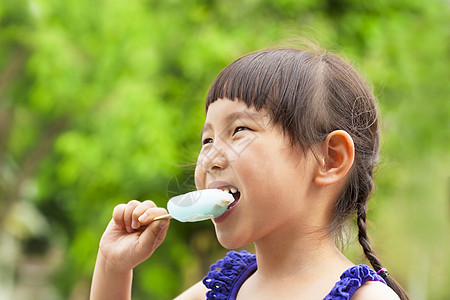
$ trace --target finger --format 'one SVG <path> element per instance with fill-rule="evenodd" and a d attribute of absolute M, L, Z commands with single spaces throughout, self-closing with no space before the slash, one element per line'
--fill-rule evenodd
<path fill-rule="evenodd" d="M 157 207 L 153 207 L 148 209 L 147 209 L 138 219 L 141 224 L 148 224 L 152 222 L 156 217 L 168 214 L 167 210 L 163 208 Z"/>
<path fill-rule="evenodd" d="M 131 226 L 132 218 L 132 214 L 134 210 L 141 202 L 140 202 L 136 200 L 131 200 L 131 201 L 127 203 L 125 208 L 124 215 L 124 222 L 125 228 L 129 233 L 133 232 L 133 228 Z"/>
<path fill-rule="evenodd" d="M 156 241 L 155 242 L 155 249 L 161 245 L 165 238 L 170 224 L 170 220 L 168 219 L 164 219 L 166 220 L 161 220 L 158 225 L 161 231 Z"/>
<path fill-rule="evenodd" d="M 138 220 L 149 208 L 153 208 L 157 206 L 155 204 L 153 201 L 147 200 L 138 205 L 133 211 L 132 216 L 131 227 L 134 229 L 138 229 L 141 225 L 141 224 Z"/>
<path fill-rule="evenodd" d="M 125 229 L 124 218 L 124 213 L 126 205 L 127 204 L 120 204 L 116 206 L 113 211 L 113 219 L 115 224 L 119 229 L 123 230 Z"/>

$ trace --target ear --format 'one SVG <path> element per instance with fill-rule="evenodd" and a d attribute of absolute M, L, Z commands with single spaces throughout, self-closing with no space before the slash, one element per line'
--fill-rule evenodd
<path fill-rule="evenodd" d="M 326 186 L 340 181 L 347 175 L 353 164 L 354 158 L 354 145 L 353 140 L 347 132 L 342 130 L 337 130 L 330 133 L 322 143 L 321 148 L 323 154 L 323 158 L 319 164 L 318 171 L 314 180 L 315 183 L 320 186 Z"/>

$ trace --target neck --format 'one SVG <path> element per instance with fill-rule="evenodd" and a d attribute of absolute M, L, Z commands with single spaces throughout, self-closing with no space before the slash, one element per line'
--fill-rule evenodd
<path fill-rule="evenodd" d="M 353 264 L 345 258 L 337 248 L 331 235 L 325 229 L 321 229 L 313 231 L 306 231 L 294 226 L 285 226 L 285 232 L 278 232 L 254 243 L 258 262 L 258 275 L 263 277 L 274 278 L 287 278 L 291 277 L 297 280 L 302 277 L 310 279 L 319 276 L 323 276 L 325 272 L 336 274 L 340 274 Z"/>

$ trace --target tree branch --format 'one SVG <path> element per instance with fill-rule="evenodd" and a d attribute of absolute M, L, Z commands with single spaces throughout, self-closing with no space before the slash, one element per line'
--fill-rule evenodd
<path fill-rule="evenodd" d="M 8 66 L 4 68 L 3 72 L 0 75 L 0 100 L 5 100 L 3 95 L 6 89 L 14 80 L 17 76 L 21 69 L 25 58 L 25 49 L 17 48 L 14 52 L 12 59 L 10 61 Z M 0 108 L 0 159 L 2 156 L 2 154 L 7 143 L 14 119 L 14 115 L 15 109 L 13 105 L 9 105 L 9 108 L 6 108 L 3 111 L 3 107 Z M 8 107 L 8 105 L 3 106 Z"/>
<path fill-rule="evenodd" d="M 4 225 L 4 220 L 15 203 L 19 201 L 23 185 L 26 180 L 29 179 L 38 166 L 38 165 L 52 148 L 54 140 L 65 130 L 68 123 L 68 119 L 65 115 L 56 120 L 53 124 L 48 127 L 43 137 L 34 149 L 30 150 L 24 161 L 21 171 L 14 183 L 11 185 L 11 189 L 6 192 L 6 200 L 0 212 L 0 226 Z"/>
<path fill-rule="evenodd" d="M 23 49 L 18 49 L 14 51 L 14 53 L 12 59 L 11 59 L 9 64 L 0 75 L 0 96 L 3 94 L 6 87 L 10 85 L 11 81 L 12 82 L 19 72 L 25 58 L 25 50 Z"/>

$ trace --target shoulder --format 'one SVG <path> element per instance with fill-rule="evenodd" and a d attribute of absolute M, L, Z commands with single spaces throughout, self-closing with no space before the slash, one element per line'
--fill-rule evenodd
<path fill-rule="evenodd" d="M 351 300 L 377 300 L 381 299 L 392 300 L 398 300 L 399 298 L 397 295 L 390 287 L 383 283 L 378 281 L 367 281 L 355 292 L 351 298 Z"/>
<path fill-rule="evenodd" d="M 200 281 L 175 298 L 175 300 L 196 300 L 205 299 L 205 294 L 206 296 L 207 288 L 203 285 L 204 284 Z"/>

